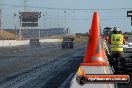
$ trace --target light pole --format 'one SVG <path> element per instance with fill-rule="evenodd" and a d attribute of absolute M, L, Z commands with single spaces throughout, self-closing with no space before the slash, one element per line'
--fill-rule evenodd
<path fill-rule="evenodd" d="M 27 2 L 29 2 L 29 0 L 24 0 L 24 12 L 27 12 L 28 11 L 27 6 Z"/>
<path fill-rule="evenodd" d="M 68 12 L 67 14 L 67 11 L 64 11 L 65 15 L 65 29 L 64 27 L 65 31 L 66 34 L 70 33 L 70 31 L 68 27 L 67 26 L 67 19 L 69 16 L 69 15 L 73 15 L 75 13 L 73 12 Z M 68 15 L 68 16 L 67 16 L 67 15 Z"/>
<path fill-rule="evenodd" d="M 67 34 L 67 29 L 66 31 L 67 27 L 66 29 L 67 25 L 67 21 L 66 23 L 67 19 L 66 21 L 67 15 L 67 11 L 64 11 L 65 15 L 65 25 L 64 29 L 66 34 Z"/>
<path fill-rule="evenodd" d="M 2 29 L 2 10 L 0 8 L 0 33 L 1 37 L 0 35 L 1 39 L 3 38 Z"/>
<path fill-rule="evenodd" d="M 45 27 L 45 14 L 44 13 L 42 14 L 43 18 L 43 30 L 46 30 L 44 29 Z M 40 34 L 39 32 L 39 36 L 42 36 Z"/>
<path fill-rule="evenodd" d="M 16 27 L 17 29 L 16 24 L 16 18 L 17 14 L 15 13 L 14 13 L 14 38 L 13 36 L 14 40 L 17 36 L 16 37 L 17 32 L 16 34 Z"/>
<path fill-rule="evenodd" d="M 0 28 L 1 30 L 1 26 L 2 18 L 2 10 L 0 8 Z"/>
<path fill-rule="evenodd" d="M 21 41 L 22 37 L 22 21 L 21 23 L 22 19 L 20 16 L 20 22 L 19 33 L 19 38 Z"/>
<path fill-rule="evenodd" d="M 58 28 L 60 28 L 60 16 L 58 12 Z"/>
<path fill-rule="evenodd" d="M 45 20 L 47 16 L 47 11 L 44 11 L 43 16 L 43 23 L 44 21 L 43 25 L 44 31 L 45 29 L 46 24 Z M 46 31 L 46 35 L 48 36 L 48 31 Z"/>

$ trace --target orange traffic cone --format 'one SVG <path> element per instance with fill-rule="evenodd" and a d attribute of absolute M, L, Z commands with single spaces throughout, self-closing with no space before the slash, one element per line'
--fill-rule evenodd
<path fill-rule="evenodd" d="M 106 59 L 105 51 L 103 46 L 103 42 L 101 38 L 100 37 L 100 29 L 99 14 L 96 12 L 94 12 L 92 23 L 90 32 L 89 37 L 89 41 L 87 46 L 86 53 L 84 60 L 83 64 L 82 62 L 81 65 L 90 66 L 108 66 L 108 62 L 107 64 Z"/>

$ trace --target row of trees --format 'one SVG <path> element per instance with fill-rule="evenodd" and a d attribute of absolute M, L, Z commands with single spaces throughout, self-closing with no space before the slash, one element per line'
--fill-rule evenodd
<path fill-rule="evenodd" d="M 132 35 L 132 32 L 125 32 L 122 34 L 127 35 Z"/>
<path fill-rule="evenodd" d="M 110 27 L 105 27 L 103 30 L 103 35 L 111 35 L 112 33 L 112 28 Z M 132 32 L 125 32 L 122 34 L 127 35 L 132 35 Z"/>
<path fill-rule="evenodd" d="M 112 28 L 110 27 L 105 27 L 103 30 L 103 31 L 102 35 L 107 36 L 111 35 L 112 33 Z M 87 31 L 86 33 L 77 33 L 74 35 L 79 36 L 87 37 L 88 35 Z M 132 32 L 125 32 L 122 34 L 127 35 L 132 35 Z"/>

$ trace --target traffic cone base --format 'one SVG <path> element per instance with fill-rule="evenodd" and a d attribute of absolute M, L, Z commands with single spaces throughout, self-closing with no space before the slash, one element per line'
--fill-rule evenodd
<path fill-rule="evenodd" d="M 80 66 L 109 66 L 109 64 L 105 62 L 95 62 L 91 63 L 81 63 Z"/>

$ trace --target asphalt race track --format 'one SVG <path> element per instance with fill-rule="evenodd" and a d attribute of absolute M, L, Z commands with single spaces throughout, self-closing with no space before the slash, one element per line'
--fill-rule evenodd
<path fill-rule="evenodd" d="M 40 47 L 33 47 L 33 48 L 26 46 L 10 48 L 2 48 L 0 51 L 0 88 L 57 88 L 61 86 L 61 85 L 67 78 L 71 73 L 75 73 L 78 67 L 80 62 L 83 60 L 83 56 L 85 52 L 85 44 L 75 44 L 75 45 L 74 49 L 61 49 L 61 44 L 59 43 L 48 43 L 44 44 Z"/>
<path fill-rule="evenodd" d="M 62 49 L 61 47 L 61 43 L 46 43 L 39 47 L 29 47 L 28 45 L 26 46 L 17 47 L 9 48 L 11 47 L 5 48 L 1 48 L 0 51 L 0 88 L 70 88 L 69 83 L 70 85 L 71 81 L 74 77 L 79 66 L 80 62 L 82 62 L 84 57 L 86 47 L 86 43 L 76 43 L 74 48 L 72 49 Z M 119 83 L 118 88 L 131 88 L 130 85 L 126 84 L 120 84 Z M 129 56 L 132 53 L 128 53 L 125 54 Z"/>

